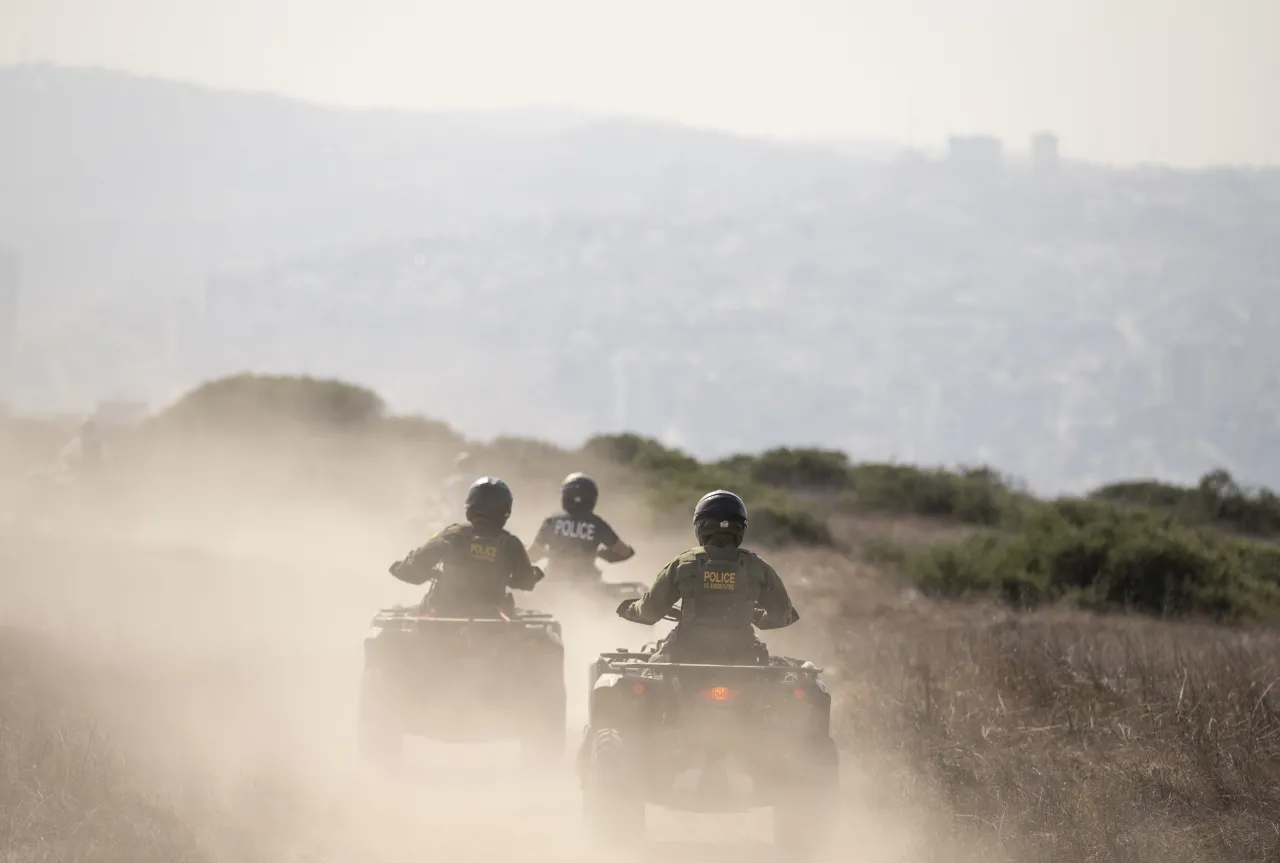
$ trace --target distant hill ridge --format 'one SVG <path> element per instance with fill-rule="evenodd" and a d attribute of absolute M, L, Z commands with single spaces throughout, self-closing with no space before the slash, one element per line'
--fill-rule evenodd
<path fill-rule="evenodd" d="M 981 177 L 942 163 L 889 163 L 661 124 L 556 115 L 454 116 L 328 109 L 259 94 L 227 93 L 98 70 L 0 69 L 0 109 L 13 133 L 0 138 L 0 243 L 19 252 L 24 278 L 15 400 L 32 411 L 76 408 L 110 396 L 162 402 L 203 380 L 245 367 L 367 380 L 405 411 L 430 406 L 476 436 L 516 433 L 569 442 L 600 428 L 632 428 L 711 459 L 799 440 L 868 458 L 1003 464 L 1040 490 L 1081 490 L 1135 474 L 1189 482 L 1219 467 L 1280 486 L 1280 354 L 1273 335 L 1280 330 L 1280 171 L 1110 171 L 1067 163 L 1052 177 L 1014 168 Z"/>

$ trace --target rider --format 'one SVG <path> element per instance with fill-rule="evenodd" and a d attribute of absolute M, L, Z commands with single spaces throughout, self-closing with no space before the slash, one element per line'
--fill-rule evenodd
<path fill-rule="evenodd" d="M 434 577 L 436 582 L 425 603 L 425 610 L 437 614 L 463 616 L 485 616 L 511 609 L 512 601 L 507 589 L 530 590 L 544 577 L 542 571 L 531 564 L 524 547 L 517 537 L 504 529 L 513 507 L 513 495 L 507 483 L 495 477 L 481 477 L 471 485 L 466 497 L 464 522 L 450 525 L 404 559 L 391 565 L 390 574 L 407 583 L 420 586 Z"/>
<path fill-rule="evenodd" d="M 651 625 L 663 619 L 677 600 L 681 601 L 680 620 L 660 645 L 653 661 L 683 662 L 693 660 L 710 664 L 767 663 L 767 649 L 754 635 L 752 624 L 764 630 L 789 626 L 800 619 L 775 569 L 753 553 L 741 548 L 748 522 L 746 504 L 734 493 L 717 489 L 701 498 L 694 509 L 693 525 L 699 546 L 680 554 L 663 569 L 650 588 L 639 600 L 624 600 L 618 607 L 617 614 L 628 621 Z"/>
<path fill-rule="evenodd" d="M 531 558 L 547 560 L 554 572 L 562 572 L 571 577 L 597 578 L 600 574 L 594 562 L 597 556 L 609 563 L 617 563 L 630 559 L 635 553 L 634 549 L 620 539 L 612 527 L 593 511 L 600 495 L 594 478 L 576 471 L 565 478 L 561 486 L 562 511 L 545 519 L 528 549 Z"/>

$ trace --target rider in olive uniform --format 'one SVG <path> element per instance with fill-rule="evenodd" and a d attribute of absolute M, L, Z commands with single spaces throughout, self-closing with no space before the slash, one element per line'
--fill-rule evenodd
<path fill-rule="evenodd" d="M 768 662 L 767 649 L 755 636 L 752 626 L 773 630 L 790 625 L 800 619 L 775 569 L 753 553 L 741 548 L 747 525 L 746 504 L 732 492 L 720 490 L 705 495 L 694 509 L 694 531 L 700 545 L 679 555 L 664 568 L 646 594 L 638 600 L 626 600 L 618 606 L 617 614 L 629 621 L 650 625 L 662 620 L 678 599 L 681 603 L 680 621 L 660 644 L 653 661 L 735 664 Z"/>
<path fill-rule="evenodd" d="M 428 595 L 424 611 L 443 616 L 490 616 L 513 608 L 507 589 L 531 590 L 543 576 L 541 570 L 532 565 L 520 540 L 504 529 L 513 505 L 513 495 L 507 484 L 500 479 L 483 476 L 471 485 L 466 498 L 464 522 L 447 526 L 424 545 L 390 567 L 391 575 L 410 584 L 420 585 L 435 577 L 435 585 Z"/>
<path fill-rule="evenodd" d="M 595 563 L 597 557 L 613 564 L 630 559 L 636 552 L 620 539 L 612 527 L 593 511 L 600 495 L 595 480 L 583 473 L 574 473 L 566 477 L 561 486 L 562 511 L 545 519 L 528 551 L 532 559 L 545 558 L 553 576 L 596 579 L 601 575 Z"/>

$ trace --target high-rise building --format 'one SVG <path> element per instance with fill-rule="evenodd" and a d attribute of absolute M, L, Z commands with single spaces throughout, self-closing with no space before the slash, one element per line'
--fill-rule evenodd
<path fill-rule="evenodd" d="M 14 396 L 19 284 L 20 276 L 18 255 L 0 247 L 0 412 L 7 411 L 11 405 Z"/>
<path fill-rule="evenodd" d="M 953 135 L 948 140 L 947 163 L 964 171 L 985 173 L 997 171 L 1003 164 L 1003 151 L 1002 142 L 997 137 L 978 135 Z"/>
<path fill-rule="evenodd" d="M 1031 142 L 1031 159 L 1033 169 L 1038 172 L 1048 173 L 1057 169 L 1060 157 L 1058 140 L 1056 136 L 1050 133 L 1040 133 L 1033 136 Z"/>

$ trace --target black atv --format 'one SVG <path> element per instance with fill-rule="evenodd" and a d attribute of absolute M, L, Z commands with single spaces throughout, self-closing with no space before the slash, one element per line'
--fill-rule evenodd
<path fill-rule="evenodd" d="M 560 625 L 549 614 L 515 609 L 513 604 L 493 618 L 448 618 L 429 615 L 425 599 L 421 606 L 392 608 L 378 612 L 365 639 L 365 657 L 358 716 L 360 750 L 366 758 L 384 763 L 394 762 L 400 754 L 405 734 L 446 742 L 491 742 L 518 738 L 524 763 L 531 765 L 559 764 L 565 753 L 566 696 L 564 682 L 564 652 Z"/>
<path fill-rule="evenodd" d="M 817 851 L 827 837 L 839 794 L 838 750 L 830 735 L 830 697 L 817 665 L 778 655 L 752 665 L 711 665 L 652 662 L 654 645 L 641 652 L 620 651 L 602 654 L 591 666 L 588 722 L 577 758 L 586 826 L 595 840 L 614 843 L 642 836 L 647 803 L 690 812 L 723 813 L 773 806 L 775 844 L 805 854 Z"/>
<path fill-rule="evenodd" d="M 587 567 L 559 566 L 549 562 L 546 568 L 548 578 L 544 590 L 548 588 L 575 592 L 580 594 L 603 599 L 613 606 L 621 599 L 638 599 L 646 593 L 649 588 L 648 584 L 632 581 L 611 581 L 606 579 L 603 574 L 593 563 Z"/>

